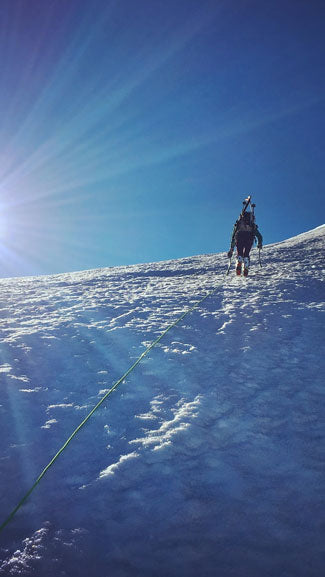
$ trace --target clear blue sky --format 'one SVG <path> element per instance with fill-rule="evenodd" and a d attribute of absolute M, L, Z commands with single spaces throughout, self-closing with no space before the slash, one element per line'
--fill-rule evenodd
<path fill-rule="evenodd" d="M 325 79 L 324 2 L 300 0 L 219 0 L 0 0 L 0 116 L 0 276 L 52 273 L 153 261 L 228 250 L 231 230 L 245 196 L 251 193 L 257 205 L 257 220 L 266 243 L 276 242 L 324 223 L 324 144 Z"/>

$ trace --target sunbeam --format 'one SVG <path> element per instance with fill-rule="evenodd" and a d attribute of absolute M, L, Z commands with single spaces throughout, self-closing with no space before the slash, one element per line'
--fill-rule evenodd
<path fill-rule="evenodd" d="M 208 234 L 204 222 L 218 205 L 225 189 L 241 199 L 243 187 L 261 189 L 266 179 L 270 186 L 281 186 L 282 167 L 274 170 L 274 160 L 290 152 L 292 190 L 303 189 L 312 171 L 315 176 L 313 195 L 318 197 L 323 167 L 319 160 L 321 134 L 318 119 L 324 105 L 324 82 L 320 80 L 319 22 L 308 9 L 301 8 L 313 32 L 306 41 L 310 51 L 299 47 L 300 24 L 298 19 L 293 29 L 287 27 L 292 12 L 284 10 L 281 31 L 274 31 L 275 11 L 245 3 L 181 0 L 174 5 L 170 2 L 95 0 L 90 4 L 74 0 L 68 3 L 44 3 L 36 1 L 31 3 L 5 1 L 0 14 L 0 62 L 2 73 L 0 105 L 4 112 L 0 132 L 0 194 L 3 207 L 0 226 L 0 239 L 10 253 L 17 250 L 30 264 L 21 269 L 16 258 L 1 270 L 15 270 L 17 274 L 61 271 L 63 266 L 75 271 L 88 266 L 96 253 L 94 265 L 121 264 L 182 256 L 185 235 L 189 235 L 187 254 L 212 251 L 224 243 L 225 226 Z M 209 241 L 196 243 L 201 234 L 191 234 L 190 222 Z M 307 155 L 303 150 L 307 125 L 309 138 Z M 144 216 L 150 205 L 152 221 Z M 156 242 L 152 237 L 153 230 L 157 232 Z M 282 59 L 285 45 L 287 58 Z"/>

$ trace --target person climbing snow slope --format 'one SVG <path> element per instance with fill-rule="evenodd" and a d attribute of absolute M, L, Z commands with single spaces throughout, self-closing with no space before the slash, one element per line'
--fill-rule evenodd
<path fill-rule="evenodd" d="M 242 266 L 244 265 L 243 275 L 246 276 L 248 275 L 250 260 L 249 254 L 255 239 L 257 239 L 258 244 L 256 248 L 261 249 L 263 240 L 261 233 L 259 231 L 255 221 L 254 213 L 244 210 L 234 225 L 231 241 L 231 246 L 227 256 L 231 259 L 235 245 L 237 250 L 236 271 L 237 276 L 242 274 Z"/>

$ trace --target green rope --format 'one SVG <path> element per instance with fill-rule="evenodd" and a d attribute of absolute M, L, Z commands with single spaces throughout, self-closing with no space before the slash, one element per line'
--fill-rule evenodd
<path fill-rule="evenodd" d="M 19 502 L 6 519 L 0 526 L 0 532 L 5 528 L 25 502 L 40 482 L 46 473 L 77 434 L 95 412 L 128 376 L 136 367 L 148 354 L 163 338 L 170 330 L 178 324 L 188 315 L 192 312 L 204 301 L 215 293 L 224 280 L 222 280 L 215 288 L 197 302 L 190 308 L 183 312 L 179 318 L 178 318 L 165 329 L 156 340 L 151 343 L 147 348 L 119 379 L 115 383 L 93 408 L 73 432 L 40 474 L 32 486 Z"/>

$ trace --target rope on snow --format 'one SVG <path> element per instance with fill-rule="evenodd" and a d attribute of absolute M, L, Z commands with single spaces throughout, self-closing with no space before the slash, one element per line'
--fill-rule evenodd
<path fill-rule="evenodd" d="M 95 412 L 118 387 L 142 361 L 148 354 L 164 337 L 167 333 L 184 319 L 188 315 L 201 305 L 204 301 L 214 294 L 222 284 L 229 271 L 228 270 L 217 285 L 202 298 L 196 302 L 193 306 L 186 310 L 172 323 L 163 331 L 157 339 L 153 341 L 137 359 L 115 383 L 93 408 L 76 428 L 51 460 L 46 466 L 37 478 L 34 483 L 1 525 L 0 526 L 0 532 L 6 527 L 26 501 L 50 468 L 82 428 L 89 420 Z"/>

